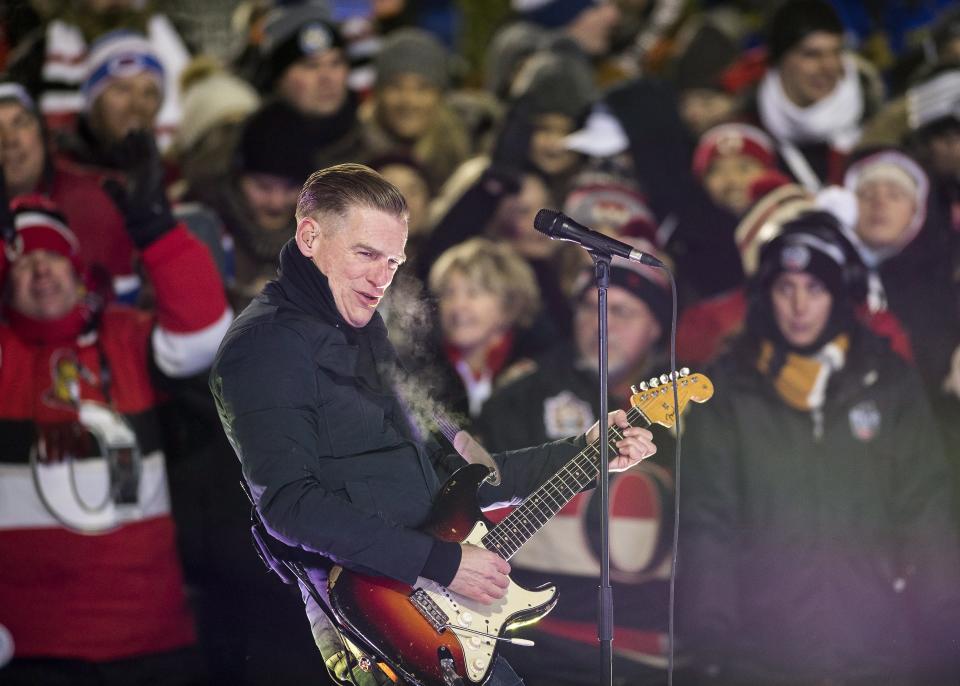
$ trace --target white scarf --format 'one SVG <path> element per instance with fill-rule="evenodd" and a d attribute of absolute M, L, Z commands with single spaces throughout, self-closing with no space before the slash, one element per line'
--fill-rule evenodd
<path fill-rule="evenodd" d="M 769 69 L 761 82 L 758 95 L 758 108 L 762 124 L 778 141 L 799 144 L 815 142 L 826 142 L 839 152 L 849 152 L 859 140 L 861 133 L 860 123 L 864 107 L 862 90 L 855 61 L 849 56 L 843 56 L 844 74 L 832 92 L 821 100 L 807 107 L 799 107 L 790 100 L 784 91 L 779 72 L 775 69 Z"/>

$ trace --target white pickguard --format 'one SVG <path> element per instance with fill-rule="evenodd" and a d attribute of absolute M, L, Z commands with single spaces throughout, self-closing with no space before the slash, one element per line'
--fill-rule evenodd
<path fill-rule="evenodd" d="M 447 628 L 457 637 L 463 649 L 468 677 L 472 682 L 480 682 L 486 673 L 493 657 L 496 640 L 465 631 L 457 631 L 457 626 L 493 636 L 499 636 L 502 630 L 510 625 L 508 619 L 520 612 L 549 604 L 556 594 L 556 590 L 553 586 L 537 591 L 532 591 L 522 588 L 511 580 L 504 597 L 487 606 L 455 593 L 435 582 L 421 577 L 416 581 L 415 588 L 423 589 L 447 616 L 452 626 Z M 482 547 L 481 539 L 487 532 L 487 525 L 480 520 L 463 543 L 471 543 Z"/>

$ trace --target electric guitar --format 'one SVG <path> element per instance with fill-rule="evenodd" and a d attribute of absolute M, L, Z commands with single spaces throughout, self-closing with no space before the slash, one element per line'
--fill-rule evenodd
<path fill-rule="evenodd" d="M 550 584 L 530 590 L 510 581 L 505 597 L 487 605 L 473 601 L 421 576 L 413 586 L 389 578 L 372 576 L 334 566 L 329 577 L 330 606 L 346 634 L 357 643 L 368 648 L 397 676 L 419 686 L 464 686 L 484 683 L 489 675 L 501 640 L 530 645 L 530 641 L 502 636 L 506 630 L 537 621 L 548 613 L 557 602 L 557 590 Z M 508 561 L 522 545 L 580 491 L 597 480 L 599 472 L 599 438 L 573 458 L 496 526 L 484 517 L 478 505 L 477 491 L 491 471 L 484 465 L 472 464 L 459 469 L 444 485 L 422 530 L 439 539 L 482 546 Z M 656 423 L 669 428 L 675 424 L 672 378 L 664 375 L 634 387 L 627 416 L 631 425 L 648 426 Z M 705 375 L 682 369 L 676 376 L 680 412 L 690 401 L 703 403 L 713 395 L 713 384 Z M 618 427 L 610 427 L 610 456 L 618 454 L 614 443 L 622 437 Z"/>

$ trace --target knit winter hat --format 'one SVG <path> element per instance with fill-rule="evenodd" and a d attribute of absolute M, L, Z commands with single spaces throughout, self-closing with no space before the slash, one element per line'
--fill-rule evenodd
<path fill-rule="evenodd" d="M 547 28 L 560 28 L 572 22 L 577 16 L 596 2 L 598 0 L 512 0 L 511 4 L 512 8 L 523 20 L 531 22 Z"/>
<path fill-rule="evenodd" d="M 840 35 L 844 34 L 844 27 L 838 15 L 831 5 L 823 0 L 788 0 L 777 8 L 770 21 L 768 28 L 767 44 L 770 64 L 777 65 L 790 50 L 812 33 L 821 32 Z"/>
<path fill-rule="evenodd" d="M 154 79 L 162 97 L 164 89 L 164 69 L 155 51 L 144 35 L 126 30 L 116 30 L 102 36 L 95 41 L 88 52 L 86 63 L 86 76 L 81 88 L 85 103 L 85 107 L 89 109 L 105 88 L 117 79 L 128 77 L 143 73 L 150 75 Z"/>
<path fill-rule="evenodd" d="M 376 80 L 378 88 L 400 74 L 413 73 L 420 75 L 440 91 L 447 89 L 449 78 L 448 53 L 442 44 L 429 32 L 414 28 L 403 28 L 390 33 L 385 39 L 375 60 Z"/>
<path fill-rule="evenodd" d="M 33 99 L 25 88 L 19 83 L 12 81 L 0 81 L 0 103 L 13 101 L 23 106 L 27 110 L 39 118 L 39 112 Z"/>
<path fill-rule="evenodd" d="M 284 178 L 299 186 L 315 169 L 314 155 L 315 147 L 310 144 L 311 137 L 310 122 L 300 113 L 287 103 L 277 100 L 264 105 L 247 119 L 241 132 L 235 165 L 238 172 L 267 174 Z"/>
<path fill-rule="evenodd" d="M 531 57 L 516 78 L 512 95 L 525 101 L 530 115 L 557 113 L 565 115 L 579 122 L 582 121 L 594 99 L 594 86 L 589 80 L 585 80 L 582 74 L 567 58 L 555 53 L 542 52 Z"/>
<path fill-rule="evenodd" d="M 745 274 L 750 275 L 756 272 L 760 248 L 781 233 L 784 224 L 801 214 L 814 208 L 814 199 L 800 186 L 778 172 L 772 170 L 751 185 L 751 197 L 756 198 L 753 206 L 740 222 L 735 231 L 735 239 Z"/>
<path fill-rule="evenodd" d="M 6 266 L 14 263 L 24 255 L 37 250 L 44 250 L 61 255 L 69 259 L 78 274 L 83 273 L 83 264 L 80 254 L 79 243 L 75 235 L 68 227 L 66 218 L 50 200 L 40 194 L 25 194 L 14 198 L 11 202 L 11 207 L 16 235 L 15 242 L 5 246 L 3 263 L 0 267 L 0 279 L 5 280 Z"/>
<path fill-rule="evenodd" d="M 810 274 L 818 278 L 830 292 L 835 302 L 847 301 L 851 295 L 845 275 L 851 255 L 844 245 L 842 234 L 836 219 L 830 213 L 815 211 L 802 214 L 782 227 L 784 232 L 762 248 L 756 277 L 762 288 L 768 288 L 779 275 L 785 272 Z"/>
<path fill-rule="evenodd" d="M 538 50 L 545 34 L 544 29 L 534 24 L 520 21 L 506 25 L 495 33 L 486 54 L 485 67 L 485 87 L 500 99 L 506 98 L 510 90 L 510 85 L 523 61 Z"/>
<path fill-rule="evenodd" d="M 725 123 L 712 128 L 702 135 L 694 153 L 692 169 L 697 177 L 702 178 L 716 158 L 728 155 L 744 155 L 754 158 L 765 167 L 773 167 L 776 155 L 774 142 L 765 132 L 751 125 L 736 123 Z"/>
<path fill-rule="evenodd" d="M 662 335 L 668 330 L 672 315 L 672 302 L 669 290 L 669 282 L 663 271 L 656 268 L 638 264 L 615 256 L 611 264 L 609 285 L 622 288 L 643 301 L 649 308 L 661 327 Z M 581 273 L 574 285 L 572 291 L 574 301 L 579 301 L 595 283 L 594 270 L 590 268 Z M 658 256 L 656 248 L 650 243 L 642 239 L 630 239 L 630 244 L 646 253 Z"/>
<path fill-rule="evenodd" d="M 636 234 L 642 233 L 636 223 L 641 222 L 652 227 L 656 227 L 656 221 L 639 190 L 630 184 L 607 175 L 592 174 L 584 176 L 577 180 L 565 200 L 563 209 L 564 213 L 576 221 L 597 231 L 608 229 L 621 233 L 625 226 L 633 225 L 631 229 Z"/>
<path fill-rule="evenodd" d="M 290 65 L 303 58 L 322 53 L 329 49 L 345 47 L 345 41 L 337 25 L 332 22 L 329 7 L 324 3 L 307 2 L 297 5 L 279 7 L 268 12 L 264 28 L 264 37 L 260 47 L 262 60 L 258 80 L 262 88 L 270 89 Z"/>
<path fill-rule="evenodd" d="M 196 58 L 181 75 L 182 105 L 183 116 L 174 138 L 175 150 L 187 151 L 208 132 L 220 124 L 230 121 L 237 121 L 255 111 L 259 103 L 257 92 L 245 81 L 229 73 L 218 64 L 208 59 Z"/>

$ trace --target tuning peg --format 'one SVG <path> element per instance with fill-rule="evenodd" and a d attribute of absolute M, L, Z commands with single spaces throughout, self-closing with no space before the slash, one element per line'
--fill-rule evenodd
<path fill-rule="evenodd" d="M 662 374 L 659 379 L 662 384 L 666 384 L 669 383 L 670 379 L 666 374 Z"/>
<path fill-rule="evenodd" d="M 638 389 L 636 385 L 631 385 L 630 388 L 631 390 L 631 394 L 635 395 L 639 393 Z"/>
<path fill-rule="evenodd" d="M 652 388 L 657 388 L 660 384 L 660 383 L 657 377 L 652 377 L 649 381 L 649 387 Z"/>
<path fill-rule="evenodd" d="M 691 373 L 688 367 L 682 367 L 680 370 L 680 376 L 687 376 Z"/>
<path fill-rule="evenodd" d="M 647 391 L 649 388 L 648 384 L 646 381 L 642 381 L 644 382 L 641 382 L 639 388 L 640 386 L 641 391 Z"/>

